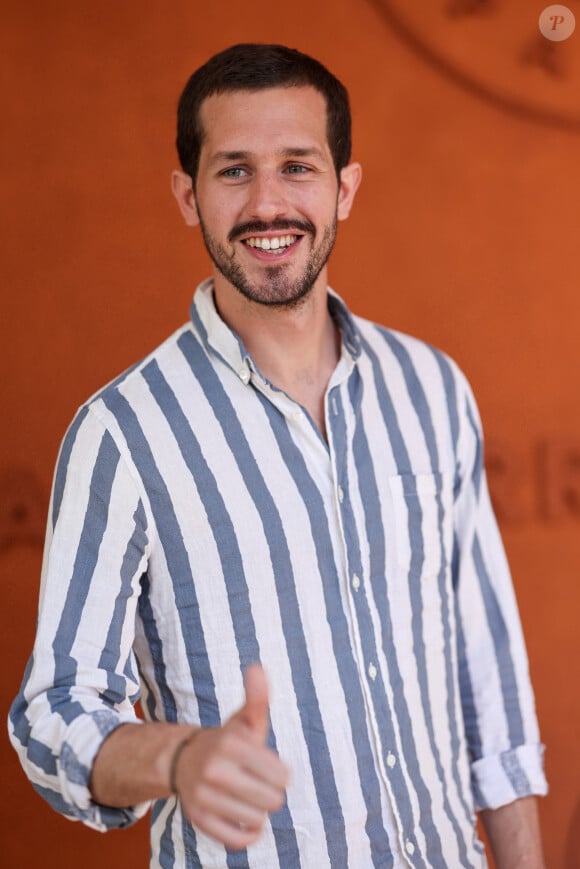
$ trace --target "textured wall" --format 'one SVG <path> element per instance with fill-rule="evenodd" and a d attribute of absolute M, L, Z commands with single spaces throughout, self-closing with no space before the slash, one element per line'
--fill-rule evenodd
<path fill-rule="evenodd" d="M 580 554 L 580 401 L 577 217 L 580 187 L 578 119 L 573 116 L 580 83 L 576 63 L 580 31 L 559 47 L 545 47 L 535 25 L 544 3 L 463 0 L 410 4 L 373 0 L 296 0 L 291 4 L 139 0 L 87 4 L 13 0 L 4 7 L 4 47 L 0 55 L 3 102 L 0 148 L 4 208 L 1 215 L 3 406 L 0 454 L 0 568 L 6 593 L 1 613 L 0 648 L 4 669 L 0 699 L 4 712 L 17 690 L 33 636 L 42 538 L 52 469 L 62 434 L 77 406 L 104 383 L 152 348 L 184 320 L 194 286 L 209 270 L 198 235 L 184 229 L 169 192 L 176 98 L 188 74 L 210 54 L 235 41 L 283 41 L 321 57 L 351 90 L 355 123 L 355 154 L 366 172 L 353 215 L 341 228 L 330 279 L 357 312 L 432 341 L 457 359 L 475 387 L 488 436 L 488 465 L 527 636 L 552 792 L 540 807 L 550 867 L 580 866 L 580 796 L 577 772 L 580 658 L 576 653 Z M 58 818 L 32 793 L 4 739 L 0 746 L 3 781 L 0 800 L 3 866 L 15 867 L 144 866 L 147 861 L 147 824 L 103 837 Z M 568 0 L 580 20 L 580 2 Z"/>

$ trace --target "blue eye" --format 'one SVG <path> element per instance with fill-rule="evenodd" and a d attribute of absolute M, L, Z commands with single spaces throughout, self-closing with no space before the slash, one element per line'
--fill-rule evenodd
<path fill-rule="evenodd" d="M 229 178 L 238 178 L 243 177 L 246 173 L 244 169 L 240 167 L 232 167 L 227 169 L 222 172 L 222 176 Z"/>
<path fill-rule="evenodd" d="M 287 171 L 291 174 L 303 174 L 308 172 L 309 170 L 307 167 L 301 164 L 293 164 L 287 167 Z"/>

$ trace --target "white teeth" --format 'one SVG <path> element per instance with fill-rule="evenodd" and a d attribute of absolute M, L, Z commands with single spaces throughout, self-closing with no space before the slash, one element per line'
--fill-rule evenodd
<path fill-rule="evenodd" d="M 283 236 L 270 238 L 260 237 L 254 237 L 246 239 L 245 243 L 251 247 L 267 251 L 282 249 L 289 246 L 295 242 L 298 237 L 294 235 Z"/>

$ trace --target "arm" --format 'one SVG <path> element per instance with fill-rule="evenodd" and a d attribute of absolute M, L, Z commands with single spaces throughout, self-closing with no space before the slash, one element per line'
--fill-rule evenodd
<path fill-rule="evenodd" d="M 176 748 L 194 727 L 168 723 L 139 723 L 132 705 L 140 694 L 133 646 L 135 624 L 142 592 L 142 579 L 148 567 L 155 530 L 139 480 L 116 442 L 95 414 L 85 409 L 80 412 L 63 442 L 55 477 L 45 552 L 35 648 L 10 716 L 10 734 L 25 771 L 38 792 L 59 812 L 102 831 L 131 824 L 146 812 L 151 798 L 170 796 L 169 773 Z M 234 764 L 250 774 L 237 784 L 243 802 L 247 777 L 259 779 L 274 767 L 275 795 L 266 787 L 251 795 L 261 812 L 278 807 L 286 779 L 284 766 L 265 746 L 267 727 L 267 687 L 262 672 L 250 676 L 250 694 L 244 707 L 223 727 L 203 731 L 179 754 L 178 787 L 185 813 L 211 834 L 217 827 L 205 818 L 213 803 L 201 783 L 224 772 L 218 758 L 233 752 Z M 254 814 L 236 803 L 230 808 L 239 832 L 239 819 L 246 818 L 249 833 L 258 835 L 259 824 Z M 253 699 L 256 679 L 258 698 L 259 715 Z M 234 847 L 241 837 L 229 839 Z"/>
<path fill-rule="evenodd" d="M 537 801 L 532 797 L 523 798 L 494 810 L 481 811 L 481 816 L 491 847 L 492 852 L 498 869 L 545 869 L 539 825 Z"/>
<path fill-rule="evenodd" d="M 39 794 L 58 812 L 102 831 L 129 825 L 148 811 L 147 803 L 116 810 L 93 803 L 87 784 L 95 756 L 104 740 L 122 724 L 138 722 L 133 705 L 139 695 L 136 660 L 133 651 L 134 628 L 143 575 L 147 568 L 149 549 L 148 520 L 140 494 L 112 436 L 86 407 L 78 414 L 63 441 L 53 487 L 46 538 L 35 645 L 19 693 L 12 706 L 9 721 L 10 736 L 26 774 Z"/>
<path fill-rule="evenodd" d="M 456 553 L 454 568 L 458 641 L 458 662 L 462 708 L 471 766 L 475 810 L 495 810 L 534 795 L 546 794 L 547 788 L 542 766 L 543 747 L 540 742 L 524 640 L 509 569 L 489 498 L 484 469 L 482 435 L 477 409 L 468 386 L 461 376 L 458 382 L 458 418 L 456 499 L 454 520 Z"/>
<path fill-rule="evenodd" d="M 287 768 L 274 752 L 266 746 L 268 727 L 268 691 L 264 671 L 259 667 L 250 667 L 245 678 L 246 698 L 243 707 L 221 727 L 192 730 L 191 726 L 167 724 L 126 725 L 113 732 L 103 744 L 92 769 L 91 789 L 94 800 L 99 804 L 121 807 L 152 799 L 171 796 L 170 783 L 173 759 L 179 751 L 177 765 L 173 767 L 173 777 L 184 813 L 197 827 L 229 848 L 241 849 L 257 840 L 262 832 L 268 813 L 281 808 L 288 779 Z M 192 738 L 180 752 L 182 741 L 193 734 Z"/>

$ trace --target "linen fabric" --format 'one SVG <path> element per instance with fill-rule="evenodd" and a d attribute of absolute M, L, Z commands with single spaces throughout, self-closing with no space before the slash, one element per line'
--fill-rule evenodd
<path fill-rule="evenodd" d="M 452 360 L 424 343 L 353 316 L 331 290 L 328 306 L 342 334 L 342 351 L 325 396 L 326 442 L 304 409 L 263 377 L 241 342 L 218 316 L 209 280 L 196 291 L 190 321 L 148 357 L 88 401 L 78 413 L 63 442 L 54 479 L 43 571 L 36 645 L 10 716 L 11 737 L 33 786 L 59 811 L 100 830 L 130 824 L 147 811 L 148 804 L 121 810 L 95 805 L 87 788 L 92 763 L 104 738 L 121 723 L 137 720 L 132 706 L 139 697 L 146 719 L 218 726 L 243 704 L 243 672 L 248 663 L 262 661 L 271 686 L 270 744 L 293 770 L 285 807 L 271 817 L 261 840 L 243 852 L 229 852 L 186 822 L 176 797 L 153 802 L 151 818 L 152 867 L 317 867 L 481 867 L 487 864 L 474 828 L 474 811 L 547 790 L 521 627 L 508 568 L 488 498 L 479 417 L 467 382 Z"/>

